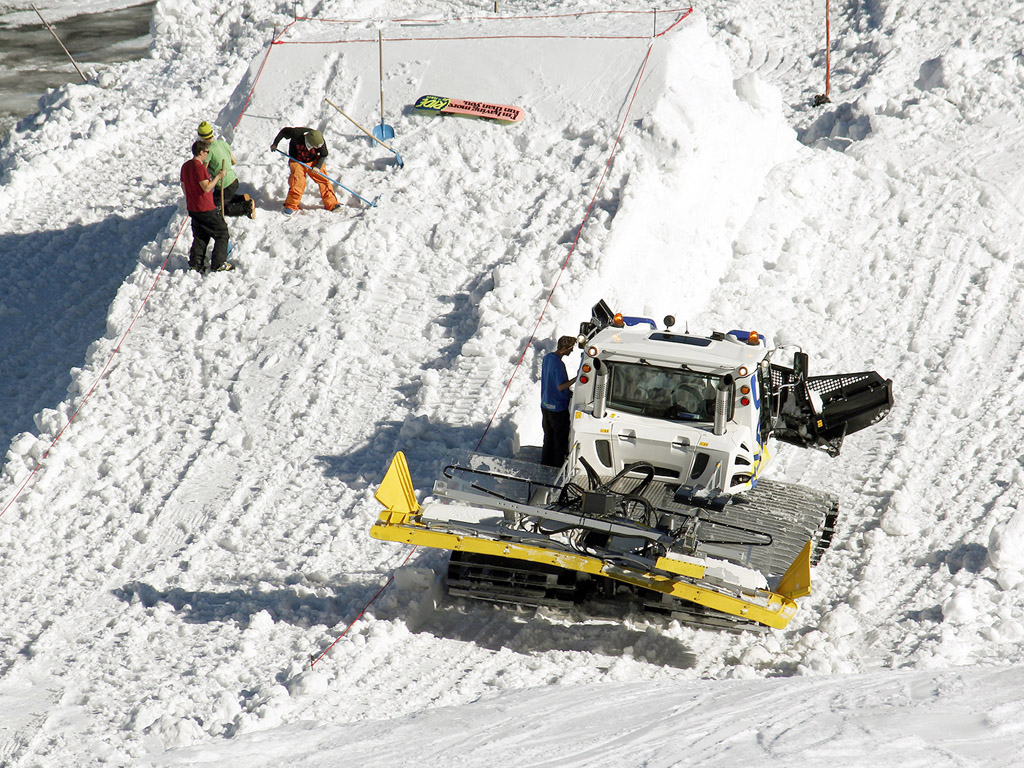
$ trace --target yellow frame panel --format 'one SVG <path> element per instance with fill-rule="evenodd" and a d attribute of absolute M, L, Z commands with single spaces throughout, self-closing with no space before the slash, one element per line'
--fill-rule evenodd
<path fill-rule="evenodd" d="M 377 523 L 371 527 L 370 534 L 375 539 L 456 551 L 463 551 L 547 564 L 594 575 L 603 576 L 682 599 L 731 615 L 761 623 L 774 628 L 784 628 L 796 613 L 798 606 L 793 599 L 767 591 L 758 591 L 756 598 L 762 605 L 676 579 L 656 574 L 636 572 L 608 565 L 598 558 L 511 542 L 497 541 L 435 531 L 411 523 L 401 524 L 388 523 L 386 511 Z"/>
<path fill-rule="evenodd" d="M 678 574 L 676 578 L 648 572 L 643 573 L 608 564 L 595 557 L 523 544 L 434 531 L 418 522 L 420 507 L 416 500 L 405 456 L 397 452 L 375 496 L 386 508 L 369 532 L 374 539 L 455 551 L 463 551 L 540 563 L 609 578 L 692 602 L 724 613 L 780 629 L 785 627 L 797 612 L 798 607 L 794 598 L 810 592 L 809 558 L 810 541 L 782 579 L 781 594 L 759 589 L 749 600 L 698 586 L 682 579 L 702 579 L 705 571 L 704 566 L 660 557 L 656 567 Z"/>

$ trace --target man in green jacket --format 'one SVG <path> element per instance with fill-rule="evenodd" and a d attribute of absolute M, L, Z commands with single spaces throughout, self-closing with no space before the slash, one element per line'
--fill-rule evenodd
<path fill-rule="evenodd" d="M 214 139 L 214 132 L 211 123 L 204 121 L 198 126 L 198 138 L 207 145 L 209 152 L 206 166 L 213 177 L 223 168 L 225 172 L 214 193 L 215 202 L 226 216 L 240 216 L 245 215 L 252 219 L 255 212 L 255 203 L 248 194 L 237 195 L 239 182 L 233 167 L 236 161 L 230 145 L 222 139 Z"/>

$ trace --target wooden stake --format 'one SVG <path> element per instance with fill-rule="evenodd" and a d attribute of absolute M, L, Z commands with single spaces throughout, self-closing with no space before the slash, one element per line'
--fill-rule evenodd
<path fill-rule="evenodd" d="M 42 15 L 34 4 L 31 6 L 36 13 L 54 38 L 64 51 L 80 76 L 82 77 L 83 81 L 87 83 L 88 79 L 83 73 L 54 30 Z"/>
<path fill-rule="evenodd" d="M 829 0 L 826 0 L 826 65 L 825 96 L 827 100 L 830 95 L 830 49 L 831 45 L 830 24 L 830 5 Z"/>
<path fill-rule="evenodd" d="M 831 59 L 830 52 L 831 42 L 830 19 L 830 4 L 829 0 L 825 0 L 825 75 L 825 90 L 824 94 L 816 95 L 812 101 L 812 106 L 818 107 L 830 103 L 830 81 Z"/>
<path fill-rule="evenodd" d="M 379 29 L 378 34 L 379 64 L 380 101 L 380 110 L 381 114 L 380 119 L 382 133 L 383 133 L 384 119 L 383 94 L 383 70 L 382 47 L 382 34 Z"/>

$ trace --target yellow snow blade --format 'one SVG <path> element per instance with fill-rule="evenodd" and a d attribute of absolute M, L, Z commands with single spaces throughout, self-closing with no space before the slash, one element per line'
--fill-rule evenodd
<path fill-rule="evenodd" d="M 380 516 L 381 521 L 392 524 L 401 524 L 406 522 L 410 516 L 418 512 L 420 508 L 415 496 L 414 490 L 407 462 L 403 452 L 399 451 L 395 454 L 382 482 L 374 496 L 386 509 Z"/>
<path fill-rule="evenodd" d="M 706 569 L 704 565 L 671 559 L 666 557 L 659 557 L 655 564 L 658 569 L 668 571 L 673 573 L 698 579 L 702 579 L 705 575 Z"/>
<path fill-rule="evenodd" d="M 675 577 L 623 568 L 590 556 L 516 543 L 434 531 L 412 521 L 401 523 L 390 522 L 391 514 L 385 511 L 370 531 L 372 538 L 454 551 L 464 551 L 552 565 L 557 567 L 610 578 L 705 606 L 724 613 L 778 628 L 784 628 L 796 613 L 798 605 L 790 597 L 762 590 L 727 593 L 700 586 L 683 576 Z"/>
<path fill-rule="evenodd" d="M 420 507 L 415 498 L 411 479 L 404 455 L 398 451 L 375 496 L 386 507 L 370 530 L 372 538 L 453 551 L 463 551 L 546 564 L 561 568 L 609 578 L 691 602 L 734 616 L 776 628 L 784 628 L 796 613 L 798 607 L 792 595 L 764 590 L 710 588 L 699 584 L 703 575 L 703 567 L 679 562 L 670 563 L 678 575 L 646 572 L 609 563 L 595 557 L 520 543 L 431 530 L 417 520 Z M 783 580 L 800 581 L 809 591 L 809 545 L 790 568 Z M 798 562 L 807 565 L 797 568 Z"/>
<path fill-rule="evenodd" d="M 777 587 L 778 593 L 789 598 L 796 598 L 811 595 L 811 578 L 810 574 L 812 542 L 808 541 L 789 567 Z"/>

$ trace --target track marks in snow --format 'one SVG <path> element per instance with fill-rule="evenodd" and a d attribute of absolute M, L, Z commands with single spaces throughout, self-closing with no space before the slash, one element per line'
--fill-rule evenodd
<path fill-rule="evenodd" d="M 980 575 L 986 566 L 986 548 L 993 509 L 1017 504 L 1020 461 L 1014 446 L 1021 427 L 1016 400 L 1019 382 L 1007 387 L 1006 372 L 1020 369 L 1022 326 L 1015 309 L 1024 299 L 1024 273 L 1014 255 L 1022 226 L 1015 199 L 997 190 L 1013 189 L 986 158 L 991 127 L 976 126 L 948 144 L 938 137 L 907 144 L 901 168 L 857 168 L 859 190 L 845 183 L 846 161 L 835 158 L 837 188 L 850 195 L 849 206 L 862 214 L 876 205 L 877 228 L 859 252 L 847 251 L 841 263 L 833 263 L 828 254 L 801 265 L 779 258 L 778 270 L 796 277 L 796 305 L 810 310 L 803 322 L 803 338 L 780 317 L 786 339 L 810 346 L 816 372 L 875 368 L 895 381 L 896 408 L 881 425 L 848 439 L 842 456 L 833 463 L 813 456 L 787 456 L 782 465 L 806 474 L 808 484 L 842 489 L 844 516 L 834 549 L 818 569 L 819 594 L 805 606 L 823 622 L 840 621 L 835 605 L 851 606 L 860 629 L 850 636 L 847 654 L 854 669 L 877 664 L 904 665 L 935 655 L 960 664 L 973 653 L 944 619 L 944 603 L 958 595 L 991 616 L 992 635 L 1010 637 L 1024 629 L 1024 614 L 1011 605 L 1012 595 L 995 589 Z M 860 314 L 853 282 L 874 274 L 872 304 L 891 308 L 887 313 Z M 825 243 L 841 241 L 846 224 L 837 217 L 820 217 L 817 237 Z M 788 220 L 776 206 L 777 231 L 764 230 L 764 242 L 776 248 Z M 895 574 L 887 564 L 895 560 L 918 566 Z M 865 638 L 884 652 L 862 656 Z M 979 424 L 992 435 L 990 440 L 978 440 Z M 888 196 L 871 197 L 871 189 L 888 189 Z M 834 287 L 815 293 L 813 285 Z"/>

